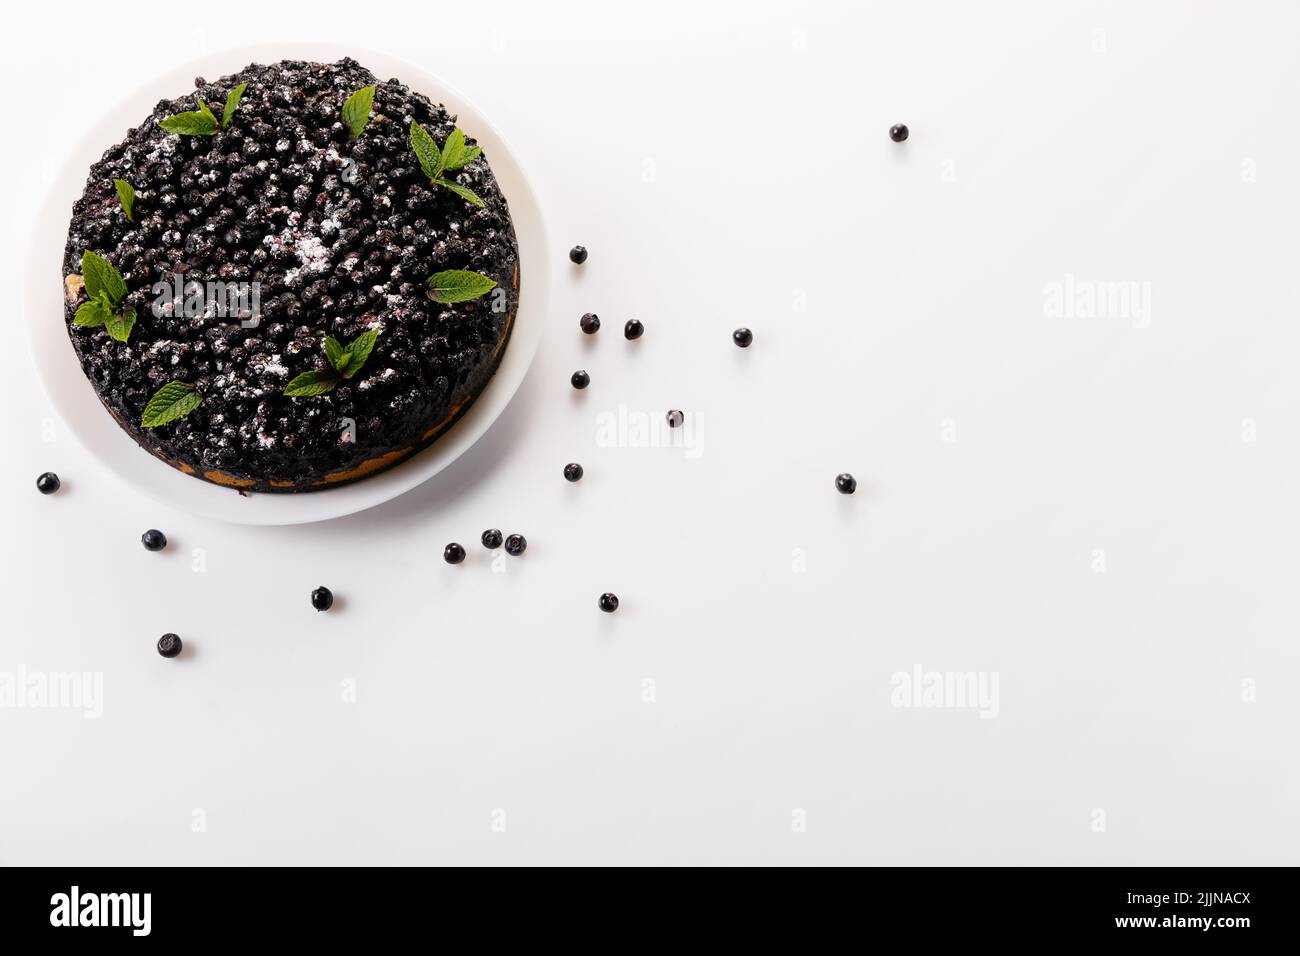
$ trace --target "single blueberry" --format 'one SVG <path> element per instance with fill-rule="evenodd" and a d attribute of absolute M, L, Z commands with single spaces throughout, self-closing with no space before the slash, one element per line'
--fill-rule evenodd
<path fill-rule="evenodd" d="M 314 589 L 311 593 L 311 605 L 318 611 L 325 611 L 329 610 L 333 603 L 334 598 L 331 590 L 323 586 Z"/>
<path fill-rule="evenodd" d="M 166 633 L 157 641 L 157 649 L 160 655 L 165 658 L 175 658 L 182 652 L 182 642 L 178 635 L 174 633 Z"/>

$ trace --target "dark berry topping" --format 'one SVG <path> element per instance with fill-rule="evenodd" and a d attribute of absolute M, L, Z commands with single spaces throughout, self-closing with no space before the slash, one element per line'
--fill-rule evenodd
<path fill-rule="evenodd" d="M 497 529 L 490 529 L 483 532 L 481 536 L 481 541 L 484 547 L 491 549 L 495 549 L 501 546 L 503 541 L 503 536 L 501 531 Z"/>
<path fill-rule="evenodd" d="M 645 330 L 642 321 L 635 319 L 631 319 L 626 322 L 624 330 L 625 338 L 629 340 L 639 339 L 643 335 Z"/>
<path fill-rule="evenodd" d="M 412 123 L 419 123 L 442 145 L 457 125 L 453 114 L 397 80 L 380 80 L 350 58 L 329 64 L 288 61 L 252 65 L 171 100 L 161 100 L 90 168 L 85 190 L 72 209 L 62 276 L 80 275 L 84 250 L 103 255 L 127 280 L 126 305 L 138 314 L 128 344 L 112 341 L 106 326 L 75 326 L 79 297 L 65 303 L 65 317 L 81 366 L 103 401 L 142 446 L 173 463 L 190 465 L 200 478 L 221 475 L 254 479 L 253 491 L 288 492 L 314 487 L 312 479 L 355 469 L 394 450 L 423 447 L 432 428 L 470 405 L 498 365 L 519 297 L 513 281 L 519 251 L 507 207 L 486 155 L 444 176 L 449 185 L 473 191 L 486 205 L 476 205 L 425 177 L 408 140 Z M 324 395 L 292 397 L 283 392 L 300 373 L 328 368 L 322 344 L 327 334 L 344 344 L 375 328 L 383 328 L 365 365 Z M 164 116 L 195 110 L 198 95 L 220 116 L 227 92 L 242 81 L 249 84 L 230 124 L 213 136 L 176 136 L 158 127 Z M 193 385 L 203 401 L 192 413 L 160 428 L 141 428 L 141 415 L 150 397 L 170 379 Z M 430 300 L 426 280 L 445 269 L 479 272 L 500 283 L 494 294 L 451 306 Z M 373 119 L 357 139 L 340 120 L 347 94 L 374 85 Z M 232 307 L 238 289 L 249 291 L 260 315 L 250 324 L 202 311 L 203 306 Z M 136 189 L 135 222 L 128 222 L 111 184 L 119 177 Z M 207 289 L 196 317 L 182 294 L 188 279 Z M 222 281 L 230 297 L 213 293 Z"/>
<path fill-rule="evenodd" d="M 856 479 L 850 473 L 840 473 L 835 480 L 835 486 L 840 493 L 847 495 L 851 495 L 856 491 L 857 485 Z"/>
<path fill-rule="evenodd" d="M 587 388 L 590 383 L 590 375 L 584 370 L 580 370 L 573 373 L 571 377 L 571 382 L 573 387 L 580 390 Z"/>
<path fill-rule="evenodd" d="M 744 327 L 736 329 L 733 333 L 733 340 L 736 345 L 741 348 L 747 348 L 753 343 L 753 335 L 751 330 Z"/>
<path fill-rule="evenodd" d="M 46 495 L 52 494 L 58 491 L 61 485 L 60 480 L 56 474 L 52 472 L 47 472 L 40 475 L 36 481 L 36 486 L 41 494 Z"/>
<path fill-rule="evenodd" d="M 570 251 L 569 256 L 572 262 L 576 264 L 583 264 L 587 259 L 588 253 L 585 247 L 580 245 L 575 245 Z"/>
<path fill-rule="evenodd" d="M 684 421 L 684 413 L 679 410 L 670 410 L 666 415 L 666 420 L 669 426 L 673 428 L 681 426 Z"/>
<path fill-rule="evenodd" d="M 580 320 L 580 327 L 583 332 L 590 335 L 596 333 L 600 327 L 600 321 L 597 315 L 593 313 L 585 313 Z"/>
<path fill-rule="evenodd" d="M 330 609 L 333 603 L 334 598 L 331 590 L 323 586 L 313 589 L 311 596 L 311 605 L 318 611 L 326 611 Z"/>
<path fill-rule="evenodd" d="M 141 541 L 145 549 L 152 552 L 156 552 L 161 550 L 166 547 L 167 540 L 164 534 L 160 531 L 156 529 L 150 529 L 143 533 L 141 537 Z"/>
<path fill-rule="evenodd" d="M 458 543 L 452 542 L 447 545 L 444 550 L 444 560 L 449 564 L 458 564 L 464 561 L 466 554 L 465 548 Z"/>
<path fill-rule="evenodd" d="M 600 596 L 598 604 L 601 610 L 608 613 L 611 613 L 617 610 L 619 606 L 619 599 L 614 593 L 606 592 Z"/>
<path fill-rule="evenodd" d="M 527 546 L 527 542 L 523 535 L 516 534 L 512 534 L 505 539 L 505 549 L 507 553 L 513 556 L 518 556 L 523 554 Z"/>
<path fill-rule="evenodd" d="M 891 139 L 898 144 L 908 139 L 909 131 L 907 126 L 902 124 L 898 124 L 891 127 L 889 133 Z"/>
<path fill-rule="evenodd" d="M 569 463 L 564 467 L 563 472 L 565 479 L 570 482 L 577 482 L 584 476 L 584 470 L 581 464 L 575 463 Z"/>
<path fill-rule="evenodd" d="M 168 659 L 177 657 L 182 652 L 182 642 L 178 635 L 174 633 L 165 633 L 158 641 L 156 646 L 159 654 L 163 657 Z"/>

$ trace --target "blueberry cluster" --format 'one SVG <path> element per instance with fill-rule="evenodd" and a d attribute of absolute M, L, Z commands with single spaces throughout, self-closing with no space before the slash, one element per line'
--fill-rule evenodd
<path fill-rule="evenodd" d="M 393 449 L 422 445 L 429 430 L 472 401 L 496 367 L 515 307 L 518 251 L 506 203 L 483 156 L 453 175 L 484 200 L 484 209 L 428 182 L 408 144 L 410 122 L 422 123 L 440 143 L 455 127 L 454 116 L 395 80 L 380 83 L 353 59 L 327 65 L 293 61 L 254 66 L 212 82 L 197 78 L 193 95 L 159 102 L 150 116 L 92 167 L 84 195 L 76 202 L 66 249 L 64 277 L 78 274 L 84 249 L 106 257 L 125 278 L 138 321 L 127 344 L 112 340 L 104 329 L 69 328 L 84 369 L 103 399 L 140 443 L 171 461 L 267 482 L 258 490 L 294 490 L 268 484 L 273 478 L 290 483 L 344 469 Z M 204 315 L 154 314 L 158 281 L 174 286 L 177 275 L 187 281 L 258 283 L 261 324 L 248 328 L 207 300 Z M 382 330 L 365 374 L 309 401 L 285 397 L 282 388 L 293 375 L 326 365 L 322 344 L 326 334 L 348 342 L 370 327 Z M 507 309 L 494 308 L 491 297 L 456 305 L 437 305 L 425 294 L 428 275 L 446 269 L 470 269 L 493 277 L 507 294 Z M 196 108 L 196 96 L 216 105 L 241 81 L 249 84 L 231 124 L 212 136 L 176 136 L 158 128 L 161 118 Z M 157 429 L 136 428 L 148 396 L 173 379 L 193 384 L 205 401 L 192 415 Z M 376 84 L 372 120 L 357 139 L 341 121 L 340 107 L 351 91 Z M 134 224 L 125 219 L 114 186 L 119 177 L 136 189 Z M 66 312 L 69 323 L 80 300 L 73 285 Z M 339 440 L 351 421 L 351 441 Z"/>
<path fill-rule="evenodd" d="M 481 534 L 481 542 L 485 548 L 492 550 L 504 546 L 506 552 L 512 556 L 521 556 L 527 548 L 527 542 L 523 535 L 513 534 L 503 538 L 502 532 L 498 529 L 488 529 Z M 460 564 L 465 560 L 467 553 L 464 547 L 455 541 L 447 545 L 444 550 L 444 560 L 450 564 Z"/>

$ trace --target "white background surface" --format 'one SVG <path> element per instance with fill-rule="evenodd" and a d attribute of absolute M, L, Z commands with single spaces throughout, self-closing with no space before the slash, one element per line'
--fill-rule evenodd
<path fill-rule="evenodd" d="M 5 262 L 21 262 L 50 169 L 96 104 L 204 51 L 274 39 L 351 41 L 411 59 L 460 87 L 494 119 L 534 176 L 559 253 L 547 339 L 515 402 L 482 442 L 430 484 L 373 511 L 323 525 L 263 529 L 221 525 L 167 510 L 118 483 L 62 430 L 29 366 L 22 321 L 0 322 L 0 398 L 6 411 L 2 670 L 103 672 L 103 713 L 0 708 L 0 863 L 1297 863 L 1297 700 L 1296 312 L 1299 12 L 1285 4 L 873 4 L 860 12 L 827 4 L 465 5 L 450 8 L 370 1 L 364 4 L 221 4 L 219 17 L 175 4 L 117 4 L 112 18 L 51 4 L 15 7 L 0 59 L 8 100 L 0 197 Z M 891 707 L 891 674 L 924 669 L 998 672 L 1000 713 Z M 1046 316 L 1043 287 L 1066 278 L 1150 283 L 1150 323 Z M 621 405 L 658 415 L 675 406 L 704 422 L 698 458 L 674 449 L 597 447 L 597 416 Z M 476 537 L 487 526 L 527 534 L 530 550 L 495 574 Z M 187 655 L 168 663 L 152 647 L 168 629 L 183 635 Z M 334 612 L 315 614 L 307 593 L 323 582 L 340 598 Z M 32 480 L 49 468 L 65 479 L 59 496 L 39 497 Z M 172 544 L 155 556 L 137 543 L 144 528 L 163 528 Z M 465 566 L 446 567 L 440 550 L 453 539 L 471 548 Z M 836 495 L 831 480 L 844 469 L 859 476 L 857 496 Z M 561 257 L 577 241 L 592 251 L 580 272 Z M 605 322 L 593 341 L 576 328 L 584 310 Z M 638 344 L 619 333 L 633 315 L 648 327 Z M 729 343 L 740 324 L 756 332 L 748 353 Z M 624 600 L 614 616 L 595 608 L 604 589 Z M 582 366 L 594 384 L 575 396 L 567 377 Z M 570 459 L 588 468 L 577 486 L 559 476 Z M 900 120 L 914 131 L 903 147 L 885 135 Z"/>

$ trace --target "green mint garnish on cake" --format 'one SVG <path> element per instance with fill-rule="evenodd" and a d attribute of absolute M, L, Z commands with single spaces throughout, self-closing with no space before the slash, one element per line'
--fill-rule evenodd
<path fill-rule="evenodd" d="M 438 148 L 433 138 L 422 125 L 412 122 L 410 130 L 410 140 L 412 148 L 426 177 L 435 185 L 445 188 L 478 207 L 485 207 L 485 202 L 469 189 L 445 178 L 444 173 L 458 171 L 481 154 L 481 147 L 466 147 L 464 135 L 459 129 L 454 130 L 447 138 L 442 148 Z"/>
<path fill-rule="evenodd" d="M 350 130 L 354 138 L 359 137 L 368 123 L 376 87 L 367 86 L 351 94 L 343 104 L 341 115 L 342 121 Z"/>
<path fill-rule="evenodd" d="M 199 110 L 179 113 L 165 118 L 158 124 L 164 131 L 181 135 L 211 136 L 228 126 L 236 111 L 248 84 L 243 82 L 228 93 L 223 112 L 222 120 L 218 120 L 202 98 L 198 98 Z"/>
<path fill-rule="evenodd" d="M 451 304 L 470 301 L 481 297 L 496 287 L 497 283 L 489 277 L 476 272 L 461 270 L 448 270 L 434 274 L 428 279 L 429 295 L 434 301 L 445 304 Z"/>
<path fill-rule="evenodd" d="M 74 318 L 74 323 L 80 327 L 93 328 L 103 325 L 113 339 L 122 342 L 127 342 L 136 319 L 135 310 L 121 305 L 127 293 L 126 282 L 114 266 L 100 256 L 86 249 L 83 253 L 81 266 L 84 285 L 88 300 L 79 307 Z"/>
<path fill-rule="evenodd" d="M 133 213 L 135 198 L 135 190 L 128 182 L 122 179 L 114 179 L 114 185 L 126 218 L 130 222 L 134 223 L 134 218 Z"/>
<path fill-rule="evenodd" d="M 455 129 L 447 138 L 441 151 L 442 165 L 443 171 L 458 171 L 482 154 L 481 146 L 467 147 L 465 143 L 465 136 L 461 130 Z"/>
<path fill-rule="evenodd" d="M 222 128 L 228 127 L 237 109 L 248 84 L 245 82 L 240 84 L 229 92 L 226 101 L 223 112 L 221 123 Z"/>
<path fill-rule="evenodd" d="M 200 98 L 201 110 L 184 112 L 167 117 L 160 121 L 159 125 L 164 131 L 184 136 L 213 136 L 219 129 L 219 125 L 215 117 Z"/>
<path fill-rule="evenodd" d="M 371 354 L 379 333 L 379 329 L 371 329 L 361 334 L 346 347 L 331 336 L 327 336 L 324 343 L 324 349 L 331 368 L 324 370 L 313 370 L 302 373 L 289 382 L 284 391 L 285 395 L 293 397 L 306 397 L 322 395 L 332 390 L 340 381 L 352 378 L 363 366 Z"/>
<path fill-rule="evenodd" d="M 188 415 L 202 404 L 203 400 L 192 384 L 177 381 L 172 381 L 162 387 L 151 396 L 144 410 L 141 422 L 142 427 L 151 428 L 167 424 Z"/>

